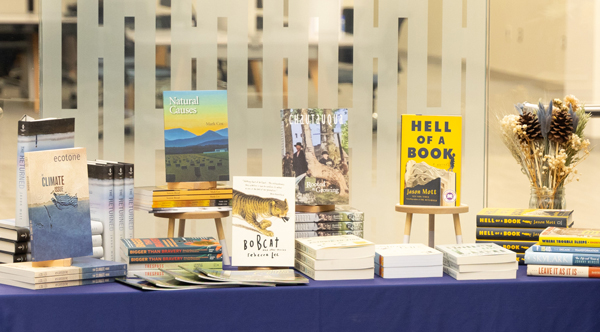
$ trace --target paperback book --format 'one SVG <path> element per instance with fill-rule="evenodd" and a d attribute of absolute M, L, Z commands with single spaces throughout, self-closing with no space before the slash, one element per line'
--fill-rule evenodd
<path fill-rule="evenodd" d="M 30 252 L 30 242 L 27 241 L 23 242 L 17 242 L 1 239 L 0 240 L 0 251 L 7 253 L 16 254 L 24 254 Z"/>
<path fill-rule="evenodd" d="M 92 255 L 92 241 L 86 152 L 85 148 L 72 148 L 25 153 L 25 166 L 27 182 L 28 201 L 30 224 L 32 261 L 41 261 Z"/>
<path fill-rule="evenodd" d="M 319 231 L 296 231 L 295 234 L 295 238 L 321 237 L 329 236 L 350 235 L 354 235 L 358 237 L 363 237 L 363 230 L 345 231 L 333 231 L 321 230 Z"/>
<path fill-rule="evenodd" d="M 26 242 L 30 240 L 30 233 L 29 226 L 25 227 L 15 226 L 14 223 L 9 224 L 7 220 L 3 220 L 0 224 L 0 239 L 12 241 L 17 242 Z"/>
<path fill-rule="evenodd" d="M 296 223 L 295 226 L 296 231 L 354 231 L 363 230 L 363 221 L 359 222 L 326 222 L 304 223 Z"/>
<path fill-rule="evenodd" d="M 222 252 L 222 248 L 218 241 L 212 237 L 180 237 L 176 238 L 143 238 L 123 239 L 121 243 L 121 249 L 125 256 L 163 255 L 185 255 L 208 254 L 217 254 Z"/>
<path fill-rule="evenodd" d="M 401 134 L 400 205 L 455 206 L 460 206 L 462 126 L 462 118 L 458 116 L 439 116 L 401 115 Z"/>
<path fill-rule="evenodd" d="M 516 228 L 500 227 L 496 228 L 486 227 L 476 227 L 476 240 L 483 240 L 487 239 L 492 240 L 510 240 L 537 241 L 543 229 L 539 228 Z"/>
<path fill-rule="evenodd" d="M 445 273 L 457 280 L 479 280 L 502 279 L 516 279 L 517 269 L 504 270 L 490 271 L 466 272 L 460 272 L 448 266 L 444 266 L 443 269 L 444 273 Z"/>
<path fill-rule="evenodd" d="M 278 177 L 233 177 L 232 243 L 232 266 L 250 266 L 289 267 L 294 265 L 294 240 L 295 226 L 294 182 L 292 178 Z"/>
<path fill-rule="evenodd" d="M 335 259 L 317 260 L 310 256 L 304 252 L 300 251 L 296 251 L 295 259 L 299 261 L 308 267 L 314 270 L 342 270 L 365 269 L 374 267 L 374 260 L 370 257 L 366 257 L 351 259 Z"/>
<path fill-rule="evenodd" d="M 179 255 L 142 255 L 126 256 L 122 256 L 123 261 L 129 263 L 158 263 L 181 262 L 203 262 L 218 261 L 222 261 L 223 258 L 221 253 L 217 254 L 201 254 Z"/>
<path fill-rule="evenodd" d="M 8 252 L 4 252 L 0 251 L 0 263 L 14 263 L 31 261 L 31 254 L 29 253 L 23 253 L 17 254 Z"/>
<path fill-rule="evenodd" d="M 114 165 L 102 164 L 97 164 L 93 162 L 88 162 L 88 172 L 90 196 L 90 211 L 91 219 L 100 221 L 105 231 L 103 232 L 102 245 L 105 249 L 105 259 L 113 261 L 116 259 L 115 252 L 116 241 L 115 240 L 115 216 L 117 212 L 115 208 L 114 168 Z"/>
<path fill-rule="evenodd" d="M 93 279 L 75 280 L 59 282 L 51 282 L 47 283 L 31 284 L 11 279 L 0 279 L 0 284 L 4 284 L 22 288 L 25 288 L 33 290 L 68 287 L 86 285 L 99 284 L 106 283 L 115 281 L 115 278 L 96 278 L 98 279 Z"/>
<path fill-rule="evenodd" d="M 163 91 L 166 182 L 174 182 L 223 181 L 229 181 L 228 117 L 227 112 L 227 90 L 217 91 Z"/>
<path fill-rule="evenodd" d="M 588 247 L 573 247 L 551 246 L 544 246 L 535 244 L 531 246 L 532 251 L 537 252 L 549 252 L 568 253 L 581 254 L 579 253 L 586 254 L 595 254 L 600 255 L 600 248 Z"/>
<path fill-rule="evenodd" d="M 120 257 L 120 248 L 119 244 L 121 239 L 125 238 L 126 213 L 127 199 L 125 180 L 125 169 L 124 165 L 114 161 L 96 160 L 97 165 L 98 164 L 112 165 L 114 172 L 113 182 L 114 198 L 114 214 L 115 218 L 114 227 L 114 249 L 115 261 Z"/>
<path fill-rule="evenodd" d="M 7 264 L 0 264 L 0 273 L 15 275 L 25 278 L 34 278 L 74 274 L 95 273 L 122 270 L 127 270 L 127 264 L 98 259 L 90 257 L 74 257 L 72 263 L 72 265 L 67 267 L 33 267 L 31 262 Z"/>
<path fill-rule="evenodd" d="M 127 274 L 127 270 L 113 270 L 109 271 L 97 272 L 81 273 L 77 273 L 60 275 L 39 277 L 25 277 L 17 275 L 6 273 L 0 273 L 0 279 L 9 279 L 25 283 L 32 284 L 38 284 L 54 282 L 62 282 L 78 280 L 94 279 L 103 278 L 110 278 L 123 277 Z"/>
<path fill-rule="evenodd" d="M 228 194 L 232 195 L 232 188 L 201 189 L 169 189 L 165 186 L 161 186 L 157 187 L 139 187 L 135 188 L 136 195 L 149 196 L 155 197 L 166 196 L 178 196 L 201 195 L 209 195 Z"/>
<path fill-rule="evenodd" d="M 553 226 L 558 227 L 569 227 L 572 222 L 573 210 L 554 210 L 532 209 L 513 209 L 485 208 L 478 213 L 476 219 L 478 227 L 509 227 L 540 228 L 544 228 Z"/>
<path fill-rule="evenodd" d="M 579 247 L 600 247 L 600 229 L 582 228 L 568 228 L 548 227 L 539 236 L 539 245 L 554 246 Z"/>
<path fill-rule="evenodd" d="M 179 262 L 167 263 L 145 263 L 127 264 L 129 271 L 154 270 L 161 269 L 179 269 L 180 267 L 184 267 L 192 270 L 197 268 L 214 269 L 223 269 L 223 261 L 209 261 L 207 262 L 193 262 L 183 263 Z"/>
<path fill-rule="evenodd" d="M 442 252 L 422 244 L 389 244 L 387 245 L 375 245 L 375 262 L 382 267 L 404 267 L 427 266 L 442 266 L 443 255 Z"/>
<path fill-rule="evenodd" d="M 545 252 L 538 252 L 528 249 L 525 254 L 525 264 L 550 265 L 559 265 L 582 266 L 600 266 L 600 255 L 596 254 L 574 253 Z"/>
<path fill-rule="evenodd" d="M 360 222 L 364 221 L 364 212 L 354 209 L 345 209 L 336 207 L 336 210 L 332 211 L 328 211 L 315 213 L 296 212 L 296 222 L 299 223 L 326 222 Z"/>
<path fill-rule="evenodd" d="M 27 193 L 27 187 L 25 172 L 25 153 L 28 152 L 70 148 L 74 148 L 74 118 L 57 119 L 53 118 L 35 120 L 31 116 L 24 115 L 18 123 L 17 154 L 17 172 L 16 195 L 16 208 L 15 225 L 22 227 L 29 227 L 29 223 Z"/>
<path fill-rule="evenodd" d="M 538 242 L 536 241 L 518 241 L 512 240 L 514 241 L 508 240 L 503 241 L 497 240 L 477 240 L 476 243 L 494 243 L 517 253 L 524 253 L 528 249 L 533 246 Z"/>
<path fill-rule="evenodd" d="M 516 260 L 516 253 L 493 243 L 487 244 L 483 244 L 461 244 L 441 245 L 437 245 L 436 249 L 442 252 L 446 260 L 453 263 L 461 265 L 464 264 L 478 264 L 493 263 L 512 262 Z"/>
<path fill-rule="evenodd" d="M 378 264 L 375 264 L 375 273 L 382 278 L 388 279 L 397 278 L 418 278 L 439 277 L 443 276 L 443 265 L 423 266 L 393 267 L 384 267 Z"/>
<path fill-rule="evenodd" d="M 342 235 L 338 236 L 304 238 L 296 239 L 296 250 L 306 253 L 309 256 L 317 260 L 324 259 L 350 259 L 368 257 L 372 258 L 375 254 L 375 247 L 374 243 L 356 236 L 354 235 Z"/>
<path fill-rule="evenodd" d="M 369 279 L 374 279 L 374 268 L 358 269 L 334 270 L 316 270 L 309 267 L 300 261 L 299 260 L 295 260 L 294 268 L 300 272 L 315 280 L 346 280 Z"/>
<path fill-rule="evenodd" d="M 281 114 L 282 142 L 282 176 L 295 178 L 295 201 L 297 205 L 347 205 L 349 201 L 349 161 L 348 138 L 348 109 L 282 109 Z"/>
<path fill-rule="evenodd" d="M 596 278 L 600 278 L 600 267 L 582 266 L 566 266 L 544 265 L 534 265 L 532 264 L 527 266 L 527 276 L 541 276 L 564 277 Z"/>
<path fill-rule="evenodd" d="M 120 163 L 124 166 L 125 180 L 124 178 L 125 200 L 125 217 L 124 234 L 124 238 L 133 238 L 134 234 L 134 202 L 135 198 L 134 185 L 134 179 L 135 175 L 134 168 L 134 164 L 130 163 Z"/>

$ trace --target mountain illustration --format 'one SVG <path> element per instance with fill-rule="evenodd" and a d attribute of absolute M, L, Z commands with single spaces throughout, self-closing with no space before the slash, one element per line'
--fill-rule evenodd
<path fill-rule="evenodd" d="M 218 141 L 223 141 L 223 140 L 227 141 L 227 139 L 223 136 L 213 131 L 209 130 L 200 136 L 190 138 L 173 140 L 167 141 L 165 143 L 165 147 L 181 147 L 197 145 L 208 145 L 207 142 Z M 218 144 L 224 144 L 219 142 Z"/>
<path fill-rule="evenodd" d="M 165 130 L 164 133 L 165 140 L 176 140 L 194 138 L 197 136 L 191 132 L 188 131 L 180 128 L 175 128 L 173 129 Z"/>
<path fill-rule="evenodd" d="M 228 128 L 226 128 L 222 129 L 215 132 L 225 137 L 228 137 Z"/>

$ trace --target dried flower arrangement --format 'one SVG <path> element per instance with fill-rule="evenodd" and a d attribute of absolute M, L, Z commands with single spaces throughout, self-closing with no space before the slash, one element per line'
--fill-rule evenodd
<path fill-rule="evenodd" d="M 520 104 L 514 105 L 519 114 L 512 114 L 504 116 L 500 121 L 503 141 L 529 179 L 532 192 L 530 208 L 557 209 L 565 208 L 564 203 L 564 186 L 575 178 L 577 174 L 576 166 L 588 157 L 590 150 L 590 142 L 582 135 L 590 117 L 590 113 L 585 113 L 584 105 L 572 95 L 568 95 L 563 100 L 555 99 L 546 107 L 540 102 L 537 108 L 526 104 Z"/>

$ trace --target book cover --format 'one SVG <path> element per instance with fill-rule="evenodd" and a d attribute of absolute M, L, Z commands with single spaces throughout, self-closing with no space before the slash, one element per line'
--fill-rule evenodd
<path fill-rule="evenodd" d="M 584 228 L 566 228 L 548 227 L 539 236 L 539 245 L 554 246 L 581 247 L 600 247 L 600 229 Z"/>
<path fill-rule="evenodd" d="M 586 266 L 600 266 L 600 255 L 595 254 L 575 253 L 542 252 L 537 252 L 530 249 L 525 252 L 525 264 L 555 265 L 563 265 Z"/>
<path fill-rule="evenodd" d="M 533 246 L 538 242 L 536 241 L 522 241 L 508 240 L 504 241 L 494 240 L 477 240 L 476 243 L 494 243 L 517 253 L 523 253 L 528 249 Z"/>
<path fill-rule="evenodd" d="M 31 240 L 32 261 L 41 261 L 84 256 L 92 255 L 92 241 L 86 152 L 85 148 L 74 148 L 31 152 L 25 152 L 25 167 L 26 171 Z"/>
<path fill-rule="evenodd" d="M 568 253 L 572 253 L 577 254 L 581 253 L 586 254 L 596 254 L 600 255 L 600 248 L 588 247 L 572 247 L 552 246 L 532 245 L 531 247 L 532 251 L 537 252 L 549 252 Z"/>
<path fill-rule="evenodd" d="M 282 109 L 281 113 L 282 143 L 282 173 L 284 177 L 295 177 L 296 205 L 347 205 L 349 201 L 349 161 L 348 138 L 348 109 Z"/>
<path fill-rule="evenodd" d="M 295 226 L 296 231 L 356 231 L 363 230 L 363 221 L 359 222 L 325 222 L 303 223 L 296 223 Z"/>
<path fill-rule="evenodd" d="M 491 263 L 510 262 L 516 260 L 516 253 L 502 247 L 493 243 L 487 243 L 483 244 L 463 244 L 437 245 L 435 248 L 443 253 L 444 259 L 457 264 L 480 264 Z"/>
<path fill-rule="evenodd" d="M 26 277 L 31 277 L 36 278 L 40 277 L 75 274 L 102 272 L 127 269 L 127 264 L 110 261 L 89 257 L 74 257 L 72 263 L 72 265 L 67 267 L 33 267 L 31 262 L 4 264 L 0 264 L 0 272 L 10 274 Z"/>
<path fill-rule="evenodd" d="M 296 222 L 346 222 L 344 221 L 357 222 L 364 221 L 364 212 L 352 208 L 348 209 L 337 208 L 333 211 L 329 211 L 314 213 L 296 212 Z"/>
<path fill-rule="evenodd" d="M 29 222 L 27 200 L 27 195 L 24 157 L 26 152 L 40 151 L 56 149 L 70 148 L 74 148 L 74 118 L 54 119 L 53 118 L 36 120 L 26 115 L 18 122 L 17 155 L 16 206 L 15 225 L 22 227 L 29 227 Z"/>
<path fill-rule="evenodd" d="M 90 209 L 91 219 L 101 221 L 103 230 L 102 245 L 104 248 L 104 257 L 108 260 L 114 261 L 116 259 L 115 252 L 115 217 L 117 212 L 115 208 L 114 168 L 114 165 L 90 162 L 88 164 L 88 172 L 90 196 Z"/>
<path fill-rule="evenodd" d="M 536 241 L 539 239 L 540 233 L 544 230 L 539 228 L 514 228 L 500 227 L 496 228 L 484 227 L 476 227 L 476 239 L 479 240 L 489 239 L 492 240 L 513 240 Z"/>
<path fill-rule="evenodd" d="M 294 265 L 294 239 L 295 225 L 294 182 L 293 178 L 279 177 L 236 177 L 233 180 L 232 237 L 232 265 L 239 266 L 248 266 L 289 267 Z"/>
<path fill-rule="evenodd" d="M 364 235 L 363 230 L 345 231 L 334 231 L 321 230 L 317 231 L 295 231 L 295 238 L 321 237 L 333 236 L 348 235 L 353 235 L 362 238 Z"/>
<path fill-rule="evenodd" d="M 157 263 L 180 262 L 201 262 L 222 261 L 223 258 L 221 253 L 216 253 L 214 254 L 201 254 L 179 255 L 142 255 L 126 256 L 122 256 L 123 261 L 134 264 L 139 263 Z"/>
<path fill-rule="evenodd" d="M 375 253 L 375 245 L 371 242 L 354 235 L 338 235 L 340 236 L 300 238 L 296 239 L 295 245 L 296 249 L 303 252 L 316 259 L 346 259 L 368 257 L 374 257 Z"/>
<path fill-rule="evenodd" d="M 217 91 L 163 91 L 163 97 L 164 111 L 166 182 L 228 181 L 229 177 L 228 121 L 227 108 L 227 90 Z"/>
<path fill-rule="evenodd" d="M 456 206 L 460 206 L 461 164 L 462 138 L 462 118 L 458 116 L 439 116 L 401 115 L 401 134 L 400 205 Z"/>
<path fill-rule="evenodd" d="M 527 276 L 542 276 L 565 277 L 571 277 L 594 278 L 600 278 L 600 267 L 576 266 L 565 266 L 543 265 L 534 265 L 532 264 L 527 266 Z"/>
<path fill-rule="evenodd" d="M 573 210 L 547 210 L 539 209 L 485 208 L 478 213 L 476 217 L 477 226 L 482 227 L 508 227 L 541 228 L 545 228 L 553 226 L 558 227 L 567 227 L 572 223 Z"/>
<path fill-rule="evenodd" d="M 175 238 L 143 238 L 123 239 L 121 243 L 122 251 L 126 256 L 153 255 L 184 255 L 207 254 L 216 254 L 222 252 L 222 248 L 218 241 L 212 237 L 179 237 Z"/>

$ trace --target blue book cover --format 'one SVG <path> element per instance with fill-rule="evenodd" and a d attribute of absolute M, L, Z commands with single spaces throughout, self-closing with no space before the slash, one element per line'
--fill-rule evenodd
<path fill-rule="evenodd" d="M 525 254 L 525 264 L 550 265 L 582 266 L 600 266 L 600 255 L 592 254 L 557 253 L 549 252 L 538 252 L 528 249 Z"/>
<path fill-rule="evenodd" d="M 213 254 L 222 253 L 222 248 L 219 242 L 214 237 L 178 237 L 176 238 L 143 238 L 123 239 L 121 245 L 121 250 L 125 256 L 158 255 L 180 255 Z"/>
<path fill-rule="evenodd" d="M 600 248 L 584 247 L 568 247 L 552 246 L 548 246 L 534 245 L 531 247 L 534 252 L 547 252 L 570 253 L 579 253 L 596 254 L 600 254 Z"/>
<path fill-rule="evenodd" d="M 31 239 L 31 245 L 32 261 L 42 261 L 93 255 L 90 212 L 87 164 L 86 152 L 85 148 L 72 148 L 25 153 L 25 167 L 26 173 Z"/>
<path fill-rule="evenodd" d="M 74 118 L 56 119 L 43 119 L 35 120 L 34 118 L 24 115 L 18 123 L 17 154 L 17 171 L 16 194 L 16 206 L 15 225 L 22 227 L 29 227 L 29 222 L 27 200 L 27 195 L 24 158 L 25 152 L 40 151 L 55 149 L 74 148 Z"/>

